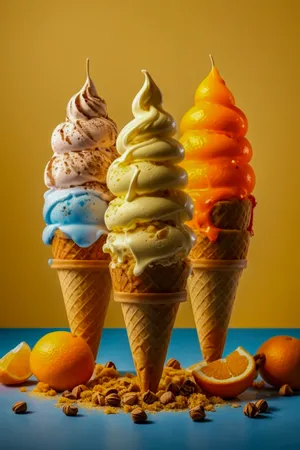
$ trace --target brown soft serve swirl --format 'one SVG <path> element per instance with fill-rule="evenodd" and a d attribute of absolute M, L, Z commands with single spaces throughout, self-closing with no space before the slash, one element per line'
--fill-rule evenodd
<path fill-rule="evenodd" d="M 54 153 L 63 153 L 73 151 L 79 151 L 97 148 L 109 148 L 115 144 L 117 133 L 117 127 L 113 120 L 108 117 L 106 103 L 98 94 L 95 86 L 89 75 L 89 64 L 87 59 L 87 79 L 82 89 L 71 98 L 67 106 L 67 112 L 66 121 L 58 125 L 52 134 L 51 143 Z"/>

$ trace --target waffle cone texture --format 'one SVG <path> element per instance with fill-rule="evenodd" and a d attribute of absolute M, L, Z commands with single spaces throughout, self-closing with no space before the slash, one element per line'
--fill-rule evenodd
<path fill-rule="evenodd" d="M 190 254 L 192 272 L 188 282 L 188 287 L 198 336 L 203 356 L 207 362 L 211 362 L 222 357 L 228 329 L 239 281 L 243 270 L 246 266 L 246 260 L 250 239 L 250 234 L 248 230 L 252 211 L 252 204 L 250 200 L 221 201 L 216 204 L 211 214 L 212 222 L 220 230 L 217 240 L 212 242 L 199 230 L 194 230 L 196 237 L 196 243 Z"/>
<path fill-rule="evenodd" d="M 121 264 L 111 264 L 110 269 L 114 291 L 114 299 L 122 304 L 121 305 L 131 350 L 136 370 L 140 383 L 142 391 L 150 390 L 156 393 L 160 381 L 172 331 L 179 306 L 179 303 L 186 300 L 186 286 L 188 277 L 190 273 L 190 267 L 188 261 L 181 261 L 168 266 L 164 266 L 157 264 L 146 268 L 140 276 L 134 276 L 132 262 Z"/>
<path fill-rule="evenodd" d="M 111 294 L 111 280 L 109 272 L 109 255 L 102 253 L 102 248 L 107 236 L 102 236 L 91 246 L 87 248 L 82 248 L 76 245 L 72 240 L 67 238 L 59 229 L 52 240 L 52 250 L 54 258 L 51 267 L 57 270 L 63 296 L 69 324 L 71 331 L 74 335 L 81 336 L 89 345 L 96 360 L 105 319 L 108 306 Z"/>
<path fill-rule="evenodd" d="M 86 248 L 80 247 L 73 241 L 67 237 L 64 233 L 57 229 L 51 243 L 53 256 L 55 259 L 68 260 L 105 260 L 110 261 L 110 257 L 107 253 L 103 253 L 102 247 L 106 241 L 107 236 L 103 235 L 92 245 Z"/>

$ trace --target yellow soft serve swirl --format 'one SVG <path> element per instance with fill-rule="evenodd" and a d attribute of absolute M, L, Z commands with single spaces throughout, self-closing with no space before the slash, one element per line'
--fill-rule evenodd
<path fill-rule="evenodd" d="M 111 202 L 106 212 L 105 221 L 108 228 L 111 232 L 104 249 L 112 255 L 113 262 L 120 263 L 131 258 L 135 260 L 134 272 L 136 276 L 140 275 L 147 266 L 156 263 L 165 265 L 174 263 L 179 259 L 184 259 L 188 254 L 194 242 L 193 232 L 183 223 L 192 219 L 193 213 L 193 205 L 189 196 L 181 190 L 187 185 L 187 174 L 184 169 L 177 165 L 184 159 L 184 149 L 178 141 L 172 138 L 176 130 L 174 119 L 162 108 L 162 94 L 147 71 L 143 71 L 145 78 L 144 85 L 133 101 L 132 109 L 134 118 L 120 133 L 117 140 L 117 150 L 121 156 L 111 164 L 107 177 L 107 183 L 110 190 L 117 198 Z"/>

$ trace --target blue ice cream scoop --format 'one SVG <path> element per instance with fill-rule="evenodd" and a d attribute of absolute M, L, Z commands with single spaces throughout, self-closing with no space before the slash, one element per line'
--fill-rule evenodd
<path fill-rule="evenodd" d="M 47 191 L 44 195 L 45 202 L 43 211 L 44 219 L 47 225 L 43 232 L 42 240 L 45 244 L 50 245 L 55 232 L 58 229 L 75 242 L 79 247 L 88 247 L 94 243 L 103 234 L 109 233 L 105 226 L 104 219 L 104 215 L 108 205 L 100 196 L 98 192 L 94 190 L 89 190 L 79 187 L 65 189 L 52 189 Z"/>

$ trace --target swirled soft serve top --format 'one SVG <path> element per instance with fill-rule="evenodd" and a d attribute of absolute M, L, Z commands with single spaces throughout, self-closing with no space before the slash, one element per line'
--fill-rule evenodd
<path fill-rule="evenodd" d="M 201 83 L 196 91 L 195 98 L 195 105 L 183 117 L 181 123 L 182 136 L 180 141 L 184 147 L 186 155 L 182 165 L 187 171 L 189 176 L 189 182 L 186 190 L 193 199 L 195 207 L 194 219 L 190 224 L 192 228 L 207 234 L 208 238 L 213 241 L 217 239 L 219 230 L 212 223 L 210 214 L 216 203 L 223 200 L 248 199 L 255 205 L 255 198 L 251 195 L 255 185 L 255 175 L 250 163 L 252 156 L 252 148 L 250 143 L 245 137 L 248 127 L 247 119 L 244 113 L 236 107 L 234 98 L 213 63 L 210 73 Z M 252 232 L 252 219 L 248 230 Z"/>
<path fill-rule="evenodd" d="M 105 215 L 105 223 L 111 232 L 103 249 L 111 254 L 114 262 L 121 263 L 132 258 L 134 262 L 134 275 L 140 275 L 147 265 L 156 263 L 165 264 L 171 264 L 187 256 L 194 242 L 193 232 L 183 223 L 192 219 L 193 213 L 193 205 L 189 196 L 182 189 L 187 185 L 187 172 L 177 164 L 184 158 L 184 151 L 182 145 L 176 140 L 172 138 L 175 132 L 175 123 L 171 115 L 164 111 L 162 104 L 162 94 L 147 71 L 143 71 L 145 76 L 145 83 L 133 102 L 132 108 L 134 119 L 121 131 L 117 140 L 117 151 L 121 156 L 113 162 L 108 171 L 107 181 L 109 189 L 117 198 L 110 203 Z"/>
<path fill-rule="evenodd" d="M 115 143 L 117 134 L 116 124 L 108 117 L 106 103 L 98 94 L 94 84 L 89 75 L 88 64 L 87 60 L 87 79 L 82 89 L 72 97 L 68 104 L 66 120 L 55 128 L 51 141 L 54 155 L 48 163 L 45 170 L 45 184 L 49 189 L 45 194 L 44 218 L 47 225 L 43 233 L 43 240 L 46 244 L 50 244 L 56 230 L 59 229 L 77 244 L 82 247 L 87 247 L 93 244 L 103 233 L 107 233 L 104 221 L 104 214 L 108 205 L 108 201 L 113 198 L 106 185 L 106 176 L 109 165 L 116 157 Z"/>

